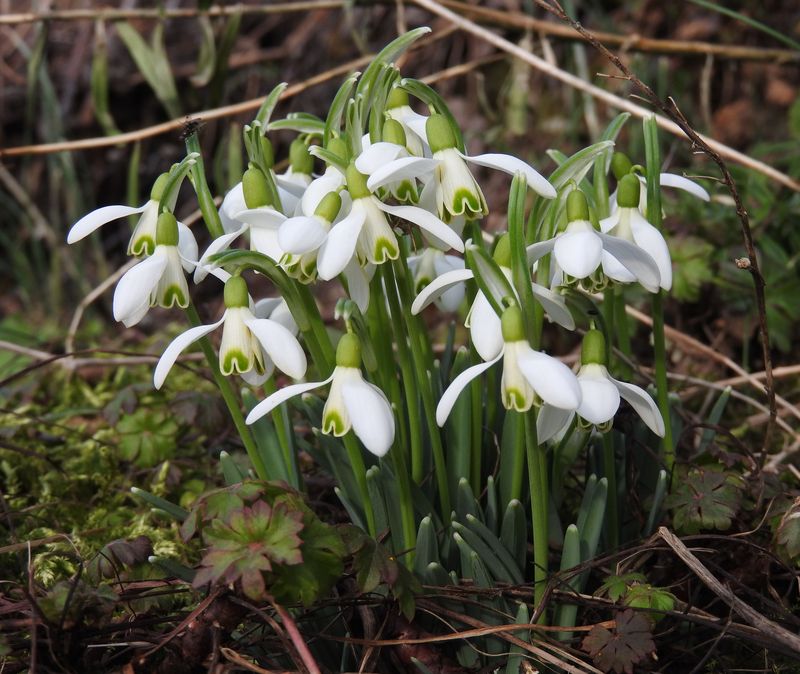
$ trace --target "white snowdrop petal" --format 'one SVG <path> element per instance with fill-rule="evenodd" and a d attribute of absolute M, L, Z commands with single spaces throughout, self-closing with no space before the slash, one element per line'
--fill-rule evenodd
<path fill-rule="evenodd" d="M 604 273 L 611 278 L 623 282 L 631 282 L 637 280 L 650 292 L 657 292 L 661 282 L 661 273 L 658 265 L 650 254 L 635 244 L 611 235 L 599 233 L 603 243 L 604 250 L 602 262 Z"/>
<path fill-rule="evenodd" d="M 553 252 L 555 259 L 562 270 L 571 276 L 580 279 L 585 278 L 595 271 L 601 262 L 603 246 L 602 240 L 594 231 L 574 231 L 563 233 L 556 237 Z"/>
<path fill-rule="evenodd" d="M 225 318 L 225 313 L 215 324 L 196 326 L 177 336 L 168 346 L 157 363 L 154 373 L 154 385 L 156 389 L 160 389 L 165 379 L 178 357 L 189 345 L 203 337 L 222 325 Z"/>
<path fill-rule="evenodd" d="M 358 238 L 366 220 L 366 213 L 357 200 L 351 209 L 350 214 L 340 222 L 333 226 L 319 251 L 317 262 L 318 275 L 323 280 L 331 280 L 341 273 L 354 256 Z"/>
<path fill-rule="evenodd" d="M 631 214 L 631 226 L 636 244 L 651 256 L 658 266 L 660 277 L 660 287 L 668 291 L 672 285 L 672 267 L 671 258 L 667 244 L 663 236 L 658 230 L 636 211 Z"/>
<path fill-rule="evenodd" d="M 393 182 L 418 178 L 424 181 L 433 172 L 439 161 L 435 159 L 410 156 L 397 159 L 376 169 L 367 180 L 367 187 L 372 191 Z"/>
<path fill-rule="evenodd" d="M 369 305 L 370 297 L 369 279 L 365 270 L 358 263 L 355 259 L 351 259 L 343 271 L 347 283 L 350 299 L 354 301 L 362 313 L 366 313 Z"/>
<path fill-rule="evenodd" d="M 274 365 L 268 357 L 265 360 L 265 368 L 264 372 L 260 374 L 254 369 L 238 374 L 245 382 L 254 387 L 261 386 L 271 377 L 274 370 Z"/>
<path fill-rule="evenodd" d="M 393 443 L 395 434 L 395 422 L 391 407 L 378 388 L 363 380 L 355 379 L 345 382 L 342 388 L 342 396 L 355 434 L 369 451 L 380 458 L 387 453 Z"/>
<path fill-rule="evenodd" d="M 570 369 L 560 360 L 536 351 L 529 347 L 520 353 L 518 359 L 519 367 L 528 382 L 537 394 L 544 402 L 562 409 L 575 410 L 581 404 L 581 391 L 577 379 Z"/>
<path fill-rule="evenodd" d="M 145 303 L 149 305 L 150 294 L 157 285 L 168 263 L 167 257 L 157 248 L 156 253 L 138 263 L 124 274 L 116 286 L 113 299 L 113 314 L 116 321 L 124 321 L 133 314 L 139 314 L 141 306 Z"/>
<path fill-rule="evenodd" d="M 461 284 L 473 278 L 473 272 L 468 269 L 460 269 L 447 272 L 437 277 L 427 285 L 421 291 L 414 300 L 411 308 L 412 314 L 417 314 L 441 296 L 446 291 L 456 285 Z"/>
<path fill-rule="evenodd" d="M 483 166 L 500 170 L 510 174 L 521 173 L 525 176 L 528 187 L 545 198 L 552 199 L 557 196 L 556 189 L 539 173 L 528 164 L 520 159 L 507 154 L 492 153 L 473 156 L 468 156 L 459 152 L 460 156 L 467 161 Z"/>
<path fill-rule="evenodd" d="M 111 205 L 97 209 L 85 215 L 74 224 L 67 235 L 67 243 L 70 244 L 77 242 L 107 223 L 129 215 L 141 213 L 145 210 L 147 204 L 140 207 L 133 207 L 121 205 Z"/>
<path fill-rule="evenodd" d="M 460 252 L 464 252 L 464 245 L 459 235 L 445 223 L 430 212 L 415 206 L 391 206 L 383 203 L 376 199 L 375 201 L 378 207 L 385 212 L 415 224 L 445 243 L 450 247 Z"/>
<path fill-rule="evenodd" d="M 611 420 L 616 413 L 620 403 L 619 393 L 613 383 L 607 377 L 582 376 L 579 372 L 578 380 L 582 394 L 582 399 L 576 413 L 593 424 L 599 425 Z"/>
<path fill-rule="evenodd" d="M 278 244 L 284 252 L 296 255 L 301 255 L 317 249 L 321 246 L 327 236 L 328 230 L 316 216 L 298 216 L 286 220 L 282 223 L 278 232 Z"/>
<path fill-rule="evenodd" d="M 398 158 L 400 154 L 405 152 L 405 148 L 394 143 L 382 141 L 371 145 L 362 152 L 355 160 L 355 166 L 358 171 L 366 175 L 371 175 L 381 168 Z"/>
<path fill-rule="evenodd" d="M 453 380 L 445 391 L 437 406 L 436 413 L 437 424 L 442 427 L 446 421 L 456 401 L 464 389 L 472 380 L 476 378 L 499 360 L 502 356 L 502 352 L 490 361 L 472 366 L 463 371 Z"/>
<path fill-rule="evenodd" d="M 574 318 L 567 307 L 564 297 L 546 287 L 532 282 L 532 293 L 542 305 L 550 319 L 568 330 L 575 330 L 575 325 Z"/>
<path fill-rule="evenodd" d="M 274 320 L 251 318 L 244 321 L 246 326 L 255 336 L 268 356 L 272 359 L 276 367 L 294 379 L 300 379 L 305 375 L 307 364 L 305 353 L 294 335 L 283 325 Z"/>
<path fill-rule="evenodd" d="M 345 181 L 344 176 L 337 168 L 331 166 L 327 168 L 324 174 L 318 178 L 312 181 L 305 191 L 300 202 L 302 213 L 309 216 L 313 214 L 321 201 L 329 192 L 338 192 L 343 186 Z"/>
<path fill-rule="evenodd" d="M 619 392 L 620 396 L 628 402 L 634 409 L 643 421 L 654 433 L 660 437 L 664 437 L 665 433 L 665 427 L 663 418 L 660 411 L 651 397 L 640 387 L 611 378 L 611 382 L 615 385 Z"/>
<path fill-rule="evenodd" d="M 540 443 L 544 443 L 556 436 L 570 424 L 574 415 L 574 411 L 559 408 L 546 404 L 541 406 L 541 410 L 537 416 L 537 438 Z"/>
<path fill-rule="evenodd" d="M 503 341 L 501 320 L 482 291 L 478 291 L 473 302 L 470 313 L 470 322 L 469 326 L 471 339 L 474 346 L 481 358 L 486 361 L 490 360 L 498 356 L 503 350 Z"/>
<path fill-rule="evenodd" d="M 235 214 L 236 219 L 253 227 L 263 228 L 273 230 L 277 230 L 283 223 L 287 219 L 285 215 L 270 207 L 259 207 L 261 208 L 245 209 Z"/>
<path fill-rule="evenodd" d="M 531 265 L 549 253 L 553 251 L 555 244 L 555 239 L 550 239 L 545 241 L 536 243 L 526 247 L 527 264 Z"/>
<path fill-rule="evenodd" d="M 276 408 L 284 402 L 296 396 L 326 385 L 332 381 L 332 374 L 326 381 L 302 383 L 286 386 L 275 392 L 259 403 L 250 411 L 245 420 L 247 424 L 252 424 Z"/>
<path fill-rule="evenodd" d="M 177 222 L 179 238 L 177 247 L 181 257 L 182 266 L 187 273 L 191 273 L 195 267 L 199 256 L 199 252 L 197 242 L 189 227 L 181 222 Z"/>
<path fill-rule="evenodd" d="M 226 249 L 240 236 L 248 229 L 248 225 L 242 225 L 240 222 L 240 227 L 237 229 L 222 235 L 213 240 L 200 258 L 194 272 L 194 282 L 199 283 L 206 277 L 213 265 L 209 262 L 209 258 L 218 253 Z"/>
<path fill-rule="evenodd" d="M 225 233 L 237 230 L 242 224 L 235 219 L 235 215 L 243 210 L 247 209 L 243 191 L 243 185 L 240 181 L 226 194 L 220 206 L 219 212 Z"/>
<path fill-rule="evenodd" d="M 662 173 L 660 176 L 660 185 L 664 187 L 671 187 L 680 189 L 706 202 L 710 201 L 710 195 L 701 185 L 689 179 L 679 175 L 667 173 Z"/>

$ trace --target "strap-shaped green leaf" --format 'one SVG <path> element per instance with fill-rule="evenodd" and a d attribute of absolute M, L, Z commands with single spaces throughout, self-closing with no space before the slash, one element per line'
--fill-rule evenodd
<path fill-rule="evenodd" d="M 148 503 L 155 508 L 164 512 L 178 521 L 183 522 L 189 516 L 189 512 L 183 508 L 151 493 L 136 487 L 131 487 L 131 493 Z"/>

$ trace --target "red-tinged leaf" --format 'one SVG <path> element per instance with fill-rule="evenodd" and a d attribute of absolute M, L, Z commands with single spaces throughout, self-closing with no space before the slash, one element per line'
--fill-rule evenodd
<path fill-rule="evenodd" d="M 655 650 L 649 620 L 643 615 L 629 609 L 616 615 L 616 624 L 613 631 L 596 624 L 582 642 L 582 649 L 592 656 L 595 665 L 607 672 L 613 671 L 619 674 L 633 674 L 634 666 L 653 657 Z"/>

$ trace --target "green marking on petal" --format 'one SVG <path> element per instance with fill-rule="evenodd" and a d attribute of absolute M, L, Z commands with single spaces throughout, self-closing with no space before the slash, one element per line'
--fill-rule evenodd
<path fill-rule="evenodd" d="M 381 264 L 389 260 L 397 259 L 399 255 L 399 250 L 396 239 L 392 240 L 382 237 L 376 240 L 374 247 L 371 261 L 375 264 Z"/>
<path fill-rule="evenodd" d="M 344 421 L 337 411 L 326 411 L 323 417 L 322 432 L 329 435 L 331 434 L 336 437 L 340 437 L 346 434 L 349 429 L 345 426 Z"/>
<path fill-rule="evenodd" d="M 131 240 L 129 247 L 128 254 L 136 257 L 149 256 L 153 254 L 155 250 L 155 241 L 150 235 L 140 235 Z"/>
<path fill-rule="evenodd" d="M 506 389 L 503 393 L 503 404 L 506 409 L 518 411 L 521 412 L 526 411 L 530 408 L 526 403 L 525 396 L 523 392 L 516 389 Z"/>
<path fill-rule="evenodd" d="M 461 187 L 455 191 L 451 207 L 451 213 L 454 215 L 461 215 L 466 213 L 468 217 L 472 217 L 486 215 L 486 210 L 482 204 L 482 200 L 480 195 L 466 188 Z"/>
<path fill-rule="evenodd" d="M 160 306 L 167 308 L 171 308 L 176 305 L 181 308 L 185 308 L 188 307 L 188 300 L 181 287 L 175 285 L 171 285 L 164 291 L 162 296 L 159 301 Z"/>
<path fill-rule="evenodd" d="M 408 180 L 403 180 L 396 188 L 394 196 L 400 201 L 406 203 L 417 203 L 419 198 L 418 192 L 414 183 Z"/>
<path fill-rule="evenodd" d="M 239 349 L 229 349 L 225 354 L 220 364 L 220 370 L 222 374 L 228 376 L 234 373 L 243 373 L 249 371 L 252 365 L 247 356 Z"/>

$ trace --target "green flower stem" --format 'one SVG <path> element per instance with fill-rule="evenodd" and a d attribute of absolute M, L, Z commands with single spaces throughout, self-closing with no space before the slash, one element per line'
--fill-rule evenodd
<path fill-rule="evenodd" d="M 482 431 L 483 427 L 483 385 L 479 378 L 470 383 L 471 407 L 471 447 L 470 484 L 474 494 L 480 494 L 483 487 L 482 481 L 483 473 L 482 467 L 483 457 Z"/>
<path fill-rule="evenodd" d="M 605 365 L 610 368 L 612 361 L 613 347 L 616 342 L 615 326 L 614 322 L 615 316 L 615 296 L 613 287 L 608 287 L 604 292 L 602 312 L 603 312 L 603 330 L 606 342 L 606 360 Z"/>
<path fill-rule="evenodd" d="M 212 373 L 214 379 L 227 406 L 235 426 L 258 477 L 263 480 L 273 479 L 262 459 L 249 427 L 247 426 L 238 400 L 229 381 L 219 370 L 218 358 L 207 337 L 202 337 L 199 342 Z M 193 326 L 203 325 L 194 306 L 191 302 L 187 308 L 187 313 Z"/>
<path fill-rule="evenodd" d="M 416 525 L 408 466 L 406 458 L 406 449 L 396 441 L 392 449 L 391 454 L 399 487 L 401 523 L 405 554 L 401 557 L 409 570 L 413 568 L 416 544 Z"/>
<path fill-rule="evenodd" d="M 512 480 L 509 490 L 509 495 L 511 500 L 516 499 L 522 501 L 522 484 L 524 475 L 526 456 L 527 438 L 525 432 L 525 414 L 510 409 L 507 413 L 513 415 L 514 422 L 516 426 L 515 432 L 516 444 L 512 459 L 512 468 L 508 472 Z M 508 504 L 503 504 L 504 508 Z"/>
<path fill-rule="evenodd" d="M 198 156 L 190 171 L 191 181 L 194 187 L 204 222 L 212 238 L 217 238 L 224 234 L 224 229 L 213 197 L 207 183 L 201 151 L 197 134 L 193 133 L 186 138 L 185 145 L 189 153 L 196 152 Z"/>
<path fill-rule="evenodd" d="M 607 518 L 606 527 L 608 548 L 612 552 L 619 547 L 619 519 L 616 463 L 612 430 L 602 434 L 604 469 L 605 476 L 608 482 Z"/>
<path fill-rule="evenodd" d="M 448 475 L 441 435 L 435 416 L 435 404 L 432 393 L 430 380 L 420 339 L 411 334 L 409 340 L 416 381 L 421 394 L 426 423 L 431 444 L 440 502 L 442 517 L 449 518 L 451 511 L 451 503 L 448 482 Z M 405 261 L 402 257 L 398 260 L 394 261 L 387 271 L 387 278 L 391 278 L 393 287 L 397 288 L 403 320 L 414 332 L 413 328 L 420 324 L 410 315 L 410 309 L 413 299 L 407 291 L 406 284 L 395 284 L 395 277 L 404 273 L 403 265 Z"/>
<path fill-rule="evenodd" d="M 414 387 L 415 375 L 403 321 L 403 314 L 397 294 L 394 276 L 392 272 L 391 265 L 387 263 L 381 266 L 383 274 L 385 289 L 389 305 L 389 311 L 397 347 L 397 359 L 399 363 L 405 397 L 405 407 L 408 418 L 412 477 L 415 482 L 420 483 L 423 477 L 423 460 L 422 427 L 419 411 L 419 399 Z"/>
<path fill-rule="evenodd" d="M 666 350 L 664 328 L 663 302 L 664 296 L 663 290 L 653 296 L 652 304 L 653 310 L 653 331 L 657 403 L 665 423 L 665 433 L 662 443 L 664 454 L 664 460 L 667 471 L 671 472 L 674 462 L 674 447 L 670 414 L 669 397 L 666 363 Z"/>
<path fill-rule="evenodd" d="M 327 330 L 320 314 L 319 309 L 313 296 L 308 287 L 302 284 L 291 284 L 294 288 L 296 296 L 303 309 L 308 320 L 313 334 L 317 343 L 319 354 L 325 367 L 326 374 L 333 370 L 335 363 L 335 350 Z M 320 366 L 319 361 L 316 365 Z"/>
<path fill-rule="evenodd" d="M 624 286 L 618 286 L 615 291 L 614 316 L 614 322 L 616 333 L 618 347 L 623 355 L 630 361 L 632 356 L 632 351 L 630 337 L 630 327 L 626 310 Z M 618 371 L 619 375 L 622 379 L 627 381 L 632 373 L 628 363 L 623 360 L 618 363 Z"/>
<path fill-rule="evenodd" d="M 284 406 L 279 406 L 272 411 L 271 414 L 277 437 L 283 453 L 286 466 L 292 479 L 298 486 L 301 484 L 302 476 L 298 471 L 297 460 L 293 445 L 291 436 L 288 434 L 284 420 Z M 274 377 L 270 377 L 263 385 L 264 391 L 267 397 L 278 390 L 275 382 Z"/>
<path fill-rule="evenodd" d="M 352 431 L 341 437 L 358 486 L 367 523 L 368 533 L 373 537 L 377 535 L 374 513 L 368 490 L 366 476 L 366 468 L 363 457 L 362 450 Z"/>
<path fill-rule="evenodd" d="M 541 606 L 546 588 L 548 576 L 548 558 L 549 554 L 548 539 L 548 485 L 546 448 L 539 445 L 536 430 L 536 412 L 532 408 L 524 417 L 525 431 L 524 435 L 528 469 L 528 481 L 531 500 L 531 511 L 533 534 L 534 572 L 534 604 L 537 609 Z M 542 611 L 537 624 L 547 623 L 545 612 Z"/>

